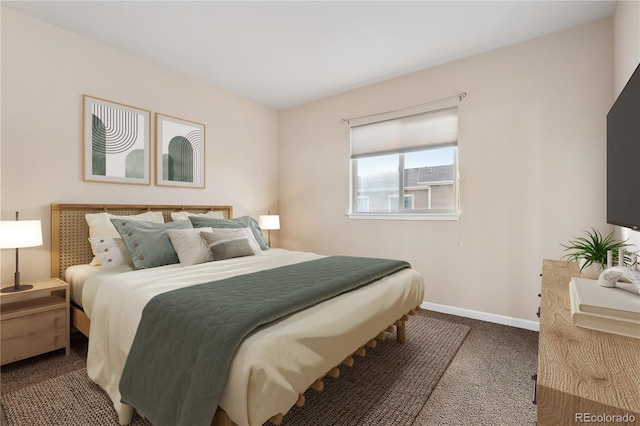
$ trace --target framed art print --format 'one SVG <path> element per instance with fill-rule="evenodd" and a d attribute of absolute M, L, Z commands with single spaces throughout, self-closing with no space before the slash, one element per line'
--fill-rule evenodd
<path fill-rule="evenodd" d="M 150 148 L 150 112 L 127 105 L 98 98 L 83 95 L 83 180 L 88 181 L 150 185 L 151 181 L 150 174 L 151 163 Z"/>
<path fill-rule="evenodd" d="M 205 126 L 202 124 L 162 114 L 156 113 L 156 185 L 163 186 L 173 186 L 199 188 L 205 188 Z"/>

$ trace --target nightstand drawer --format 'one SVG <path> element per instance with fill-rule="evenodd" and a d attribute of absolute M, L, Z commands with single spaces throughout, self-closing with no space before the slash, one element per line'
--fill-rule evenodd
<path fill-rule="evenodd" d="M 67 346 L 67 309 L 63 307 L 14 318 L 3 320 L 1 326 L 0 362 L 4 364 Z"/>

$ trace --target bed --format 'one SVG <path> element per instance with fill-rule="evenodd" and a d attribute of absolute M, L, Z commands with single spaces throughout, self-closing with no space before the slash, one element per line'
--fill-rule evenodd
<path fill-rule="evenodd" d="M 390 333 L 394 333 L 399 344 L 405 341 L 405 323 L 423 301 L 424 284 L 421 276 L 413 269 L 404 268 L 368 284 L 298 311 L 293 312 L 276 321 L 259 327 L 244 338 L 236 350 L 228 370 L 227 379 L 214 411 L 213 425 L 259 425 L 266 421 L 279 425 L 290 407 L 304 405 L 304 392 L 309 388 L 322 391 L 324 376 L 338 377 L 341 369 L 351 367 L 358 356 L 365 356 L 366 350 L 376 346 L 376 339 L 383 339 Z M 93 258 L 85 214 L 107 212 L 119 216 L 135 215 L 146 212 L 160 212 L 165 222 L 171 222 L 171 213 L 179 211 L 194 214 L 216 212 L 224 219 L 233 219 L 232 206 L 132 205 L 52 204 L 52 276 L 72 281 L 72 325 L 89 338 L 88 375 L 105 390 L 112 400 L 121 424 L 129 424 L 134 408 L 120 402 L 119 382 L 135 337 L 142 312 L 147 302 L 160 293 L 210 281 L 217 282 L 263 271 L 269 271 L 327 258 L 316 254 L 275 249 L 265 250 L 260 255 L 242 257 L 181 267 L 175 264 L 139 270 L 129 267 L 119 267 L 108 270 L 90 264 Z M 130 290 L 134 281 L 136 291 Z"/>

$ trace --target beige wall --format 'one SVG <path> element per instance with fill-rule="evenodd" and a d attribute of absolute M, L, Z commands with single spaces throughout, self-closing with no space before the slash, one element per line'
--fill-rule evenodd
<path fill-rule="evenodd" d="M 615 17 L 345 93 L 281 113 L 193 79 L 2 7 L 2 37 L 1 219 L 8 220 L 18 209 L 24 219 L 43 219 L 45 246 L 21 251 L 22 280 L 46 277 L 49 273 L 49 203 L 54 202 L 186 203 L 234 204 L 236 215 L 280 211 L 283 229 L 272 234 L 275 245 L 318 252 L 405 258 L 424 274 L 427 284 L 426 300 L 430 302 L 535 321 L 541 258 L 558 258 L 563 254 L 559 243 L 595 225 L 604 231 L 611 229 L 605 223 L 605 116 L 613 99 L 613 81 L 617 92 L 638 60 L 639 2 L 619 2 Z M 456 222 L 370 221 L 347 220 L 349 131 L 340 118 L 371 114 L 448 96 L 465 90 L 469 95 L 460 105 L 460 156 L 462 219 Z M 196 190 L 89 183 L 81 180 L 81 97 L 84 93 L 207 124 L 207 189 Z M 12 281 L 13 253 L 3 252 L 2 282 Z"/>
<path fill-rule="evenodd" d="M 605 224 L 605 168 L 606 114 L 612 102 L 612 19 L 608 19 L 404 76 L 281 112 L 280 119 L 280 210 L 282 226 L 279 242 L 287 248 L 329 253 L 402 258 L 408 260 L 426 277 L 426 301 L 454 307 L 527 320 L 536 321 L 542 258 L 561 258 L 563 251 L 559 243 L 594 226 L 606 231 L 613 228 Z M 464 92 L 469 94 L 459 106 L 459 152 L 462 217 L 460 221 L 407 221 L 351 220 L 346 217 L 349 197 L 349 129 L 339 119 L 396 109 Z"/>
<path fill-rule="evenodd" d="M 614 79 L 614 93 L 616 97 L 621 92 L 629 78 L 640 62 L 640 1 L 618 1 L 614 15 L 614 59 L 613 63 Z M 623 239 L 629 239 L 629 242 L 635 244 L 640 250 L 640 232 L 635 232 L 626 228 L 619 228 L 618 230 Z"/>
<path fill-rule="evenodd" d="M 17 209 L 23 219 L 43 219 L 44 246 L 20 250 L 21 280 L 49 277 L 50 271 L 49 252 L 50 238 L 49 204 L 53 202 L 202 204 L 232 204 L 236 216 L 246 214 L 256 216 L 270 209 L 277 210 L 278 177 L 278 111 L 254 102 L 32 18 L 2 6 L 1 24 L 2 62 L 1 219 L 12 220 Z M 82 181 L 81 132 L 81 94 L 87 94 L 206 124 L 206 189 L 187 189 L 131 185 L 91 183 Z M 14 256 L 10 250 L 3 250 L 2 283 L 13 282 Z"/>

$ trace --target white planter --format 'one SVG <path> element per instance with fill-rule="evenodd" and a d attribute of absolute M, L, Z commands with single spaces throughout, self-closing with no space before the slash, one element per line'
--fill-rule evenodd
<path fill-rule="evenodd" d="M 603 265 L 599 262 L 594 262 L 581 270 L 582 275 L 588 278 L 597 279 L 602 271 L 604 270 Z M 580 267 L 582 267 L 586 261 L 584 259 L 580 259 Z"/>

